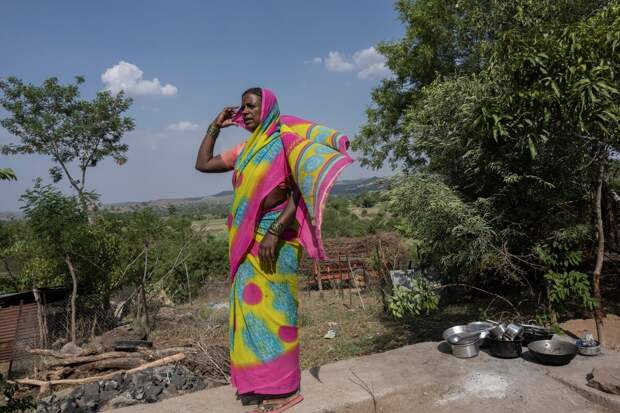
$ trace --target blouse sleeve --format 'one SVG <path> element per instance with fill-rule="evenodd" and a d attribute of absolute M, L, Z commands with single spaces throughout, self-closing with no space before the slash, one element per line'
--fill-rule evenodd
<path fill-rule="evenodd" d="M 228 168 L 233 169 L 237 158 L 242 151 L 245 143 L 243 142 L 221 153 L 220 155 L 222 159 Z"/>

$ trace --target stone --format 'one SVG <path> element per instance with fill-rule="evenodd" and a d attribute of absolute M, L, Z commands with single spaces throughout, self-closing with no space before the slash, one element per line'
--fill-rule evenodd
<path fill-rule="evenodd" d="M 71 355 L 78 356 L 83 353 L 84 350 L 82 348 L 71 342 L 67 343 L 68 344 L 63 345 L 61 349 L 60 348 L 60 353 L 67 355 Z"/>
<path fill-rule="evenodd" d="M 51 395 L 43 398 L 39 401 L 47 405 L 51 405 L 52 404 L 57 400 L 56 395 L 53 394 Z"/>
<path fill-rule="evenodd" d="M 77 407 L 76 403 L 71 400 L 64 400 L 60 405 L 60 409 L 61 413 L 74 413 L 77 411 Z"/>
<path fill-rule="evenodd" d="M 99 384 L 97 383 L 90 383 L 83 386 L 84 388 L 84 393 L 82 396 L 83 399 L 91 400 L 95 400 L 98 399 L 99 395 Z"/>
<path fill-rule="evenodd" d="M 117 390 L 120 386 L 118 381 L 114 380 L 109 380 L 104 383 L 102 387 L 102 391 L 108 392 Z"/>
<path fill-rule="evenodd" d="M 598 367 L 593 369 L 591 373 L 587 377 L 588 385 L 604 392 L 613 394 L 620 395 L 620 367 Z"/>
<path fill-rule="evenodd" d="M 131 376 L 130 380 L 134 388 L 144 387 L 147 383 L 151 383 L 152 379 L 152 374 L 153 373 L 146 370 L 142 372 L 139 372 Z"/>
<path fill-rule="evenodd" d="M 163 389 L 163 385 L 149 384 L 144 388 L 144 398 L 146 402 L 151 403 L 155 402 L 158 400 L 158 396 L 162 393 Z"/>
<path fill-rule="evenodd" d="M 83 396 L 84 392 L 84 386 L 78 386 L 69 394 L 69 398 L 74 399 L 79 399 Z"/>
<path fill-rule="evenodd" d="M 107 405 L 113 408 L 118 408 L 122 407 L 131 406 L 139 403 L 138 401 L 130 397 L 127 397 L 127 395 L 120 395 L 111 400 Z"/>
<path fill-rule="evenodd" d="M 99 400 L 103 401 L 107 401 L 111 400 L 115 398 L 117 394 L 117 391 L 115 390 L 103 390 L 99 395 Z"/>
<path fill-rule="evenodd" d="M 178 390 L 182 390 L 184 387 L 186 382 L 186 378 L 180 374 L 177 373 L 172 377 L 170 381 L 173 386 Z"/>

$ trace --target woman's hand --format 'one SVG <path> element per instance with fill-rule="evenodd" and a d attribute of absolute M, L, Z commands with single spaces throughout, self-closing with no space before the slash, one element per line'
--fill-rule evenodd
<path fill-rule="evenodd" d="M 234 125 L 232 118 L 238 107 L 226 107 L 215 117 L 214 124 L 219 128 L 224 128 L 229 126 Z"/>
<path fill-rule="evenodd" d="M 276 251 L 279 238 L 271 233 L 266 233 L 261 242 L 259 248 L 258 255 L 261 262 L 271 266 L 275 264 L 276 258 Z"/>

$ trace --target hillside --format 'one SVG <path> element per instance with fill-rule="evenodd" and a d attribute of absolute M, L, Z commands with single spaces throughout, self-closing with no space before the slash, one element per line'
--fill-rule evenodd
<path fill-rule="evenodd" d="M 212 206 L 219 206 L 227 204 L 232 201 L 232 191 L 222 191 L 215 194 L 202 197 L 174 198 L 166 198 L 148 201 L 131 201 L 116 203 L 104 204 L 104 209 L 108 209 L 116 212 L 123 212 L 135 209 L 147 208 L 162 209 L 172 207 L 189 207 Z M 337 195 L 354 195 L 365 192 L 383 189 L 387 187 L 387 178 L 373 177 L 353 180 L 344 180 L 336 182 L 332 190 L 332 194 Z M 0 220 L 9 220 L 16 219 L 21 217 L 21 212 L 11 211 L 9 212 L 0 212 Z"/>

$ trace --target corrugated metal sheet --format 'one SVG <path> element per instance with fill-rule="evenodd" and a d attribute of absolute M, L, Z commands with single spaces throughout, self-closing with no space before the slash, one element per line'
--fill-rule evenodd
<path fill-rule="evenodd" d="M 12 359 L 19 359 L 29 355 L 25 351 L 26 346 L 33 347 L 38 345 L 39 341 L 39 330 L 37 318 L 37 308 L 35 303 L 30 303 L 21 305 L 21 313 L 19 305 L 4 308 L 0 308 L 0 362 L 10 361 Z"/>

